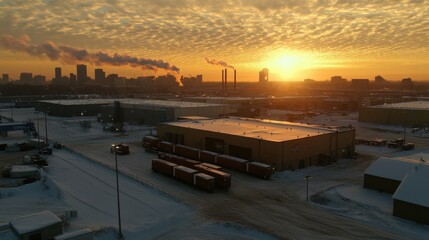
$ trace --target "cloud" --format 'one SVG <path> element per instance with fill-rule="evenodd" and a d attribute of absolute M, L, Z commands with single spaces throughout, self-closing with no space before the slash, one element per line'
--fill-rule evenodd
<path fill-rule="evenodd" d="M 48 39 L 95 52 L 106 49 L 110 52 L 124 52 L 130 55 L 141 55 L 164 59 L 173 59 L 192 64 L 195 57 L 211 56 L 218 59 L 227 56 L 230 61 L 257 61 L 261 56 L 277 49 L 288 49 L 304 51 L 314 51 L 353 56 L 379 56 L 399 50 L 421 55 L 429 54 L 429 47 L 427 43 L 429 36 L 429 2 L 421 0 L 310 0 L 306 1 L 294 0 L 205 0 L 149 0 L 144 2 L 137 0 L 111 0 L 101 1 L 89 0 L 84 2 L 76 0 L 64 1 L 0 1 L 0 34 L 16 35 L 29 34 L 35 42 L 44 42 Z"/>

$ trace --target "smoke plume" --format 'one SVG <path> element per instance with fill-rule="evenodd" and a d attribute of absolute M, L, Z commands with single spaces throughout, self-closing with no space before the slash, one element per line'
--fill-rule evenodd
<path fill-rule="evenodd" d="M 117 66 L 130 66 L 134 68 L 140 68 L 146 70 L 150 70 L 154 71 L 163 70 L 173 75 L 178 79 L 180 69 L 176 66 L 162 60 L 157 60 L 134 57 L 124 54 L 117 54 L 119 53 L 110 54 L 99 51 L 95 52 L 90 52 L 84 49 L 80 49 L 64 45 L 56 44 L 51 41 L 46 41 L 45 43 L 37 45 L 31 43 L 31 39 L 26 35 L 24 35 L 20 38 L 15 38 L 10 35 L 0 35 L 0 45 L 7 49 L 20 52 L 25 52 L 33 56 L 42 57 L 46 56 L 53 61 L 58 61 L 69 64 L 83 63 L 83 62 L 100 66 L 104 65 Z"/>
<path fill-rule="evenodd" d="M 231 65 L 230 65 L 224 61 L 217 61 L 214 59 L 210 60 L 209 58 L 205 57 L 206 62 L 213 65 L 221 66 L 227 68 L 236 69 Z"/>

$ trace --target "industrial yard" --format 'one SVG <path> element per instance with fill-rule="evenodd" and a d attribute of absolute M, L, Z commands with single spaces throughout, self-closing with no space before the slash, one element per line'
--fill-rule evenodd
<path fill-rule="evenodd" d="M 63 142 L 65 148 L 53 150 L 53 155 L 48 156 L 49 167 L 43 173 L 40 181 L 17 187 L 0 189 L 0 223 L 20 216 L 47 209 L 57 213 L 71 208 L 78 211 L 77 217 L 69 220 L 66 230 L 70 231 L 81 228 L 89 228 L 95 232 L 94 239 L 116 239 L 117 220 L 115 186 L 114 155 L 109 150 L 112 143 L 124 143 L 129 145 L 131 154 L 118 156 L 119 178 L 123 235 L 128 239 L 187 239 L 191 238 L 206 239 L 421 239 L 429 234 L 429 227 L 391 216 L 392 199 L 386 194 L 362 188 L 362 174 L 372 161 L 382 155 L 388 156 L 417 154 L 421 152 L 429 152 L 428 139 L 418 133 L 411 133 L 411 129 L 407 129 L 407 141 L 415 143 L 415 150 L 403 152 L 393 148 L 363 145 L 356 145 L 357 158 L 343 158 L 324 166 L 310 166 L 301 170 L 276 172 L 268 181 L 232 170 L 224 170 L 232 176 L 231 186 L 228 190 L 216 189 L 211 194 L 152 171 L 151 160 L 158 157 L 156 153 L 144 151 L 141 140 L 144 136 L 155 131 L 154 127 L 127 125 L 124 133 L 105 132 L 102 125 L 93 117 L 76 117 L 72 118 L 47 116 L 49 142 Z M 356 128 L 356 139 L 370 139 L 374 138 L 395 139 L 403 136 L 403 128 L 358 122 L 356 115 L 322 115 L 309 119 L 314 123 L 343 126 L 352 125 Z M 14 110 L 15 121 L 35 120 L 34 108 Z M 4 151 L 0 154 L 10 162 L 23 160 L 21 154 Z M 2 138 L 2 142 L 21 142 L 27 137 L 18 133 Z M 0 231 L 0 239 L 16 239 L 11 232 Z M 306 201 L 306 183 L 304 176 L 312 175 L 309 181 L 309 202 Z M 82 128 L 80 120 L 91 121 L 91 128 Z M 2 184 L 10 184 L 9 180 L 0 179 Z M 40 125 L 40 134 L 44 134 L 44 126 Z"/>

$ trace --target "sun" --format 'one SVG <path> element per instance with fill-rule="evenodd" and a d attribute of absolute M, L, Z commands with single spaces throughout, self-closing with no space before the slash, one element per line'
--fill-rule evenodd
<path fill-rule="evenodd" d="M 268 55 L 263 63 L 265 67 L 267 67 L 270 71 L 271 76 L 274 74 L 278 80 L 288 81 L 293 80 L 297 80 L 305 76 L 306 69 L 312 68 L 315 62 L 316 56 L 308 53 L 289 51 L 276 51 Z"/>

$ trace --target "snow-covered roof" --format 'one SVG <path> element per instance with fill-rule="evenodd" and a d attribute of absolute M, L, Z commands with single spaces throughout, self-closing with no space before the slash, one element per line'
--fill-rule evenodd
<path fill-rule="evenodd" d="M 88 234 L 90 234 L 93 232 L 89 229 L 80 229 L 82 230 L 78 230 L 71 232 L 65 233 L 61 235 L 55 237 L 54 239 L 57 240 L 62 240 L 71 239 L 80 236 Z"/>
<path fill-rule="evenodd" d="M 41 212 L 32 214 L 15 219 L 11 221 L 10 220 L 10 224 L 15 230 L 19 235 L 21 235 L 39 230 L 48 227 L 52 225 L 57 224 L 62 222 L 61 219 L 51 212 L 47 210 Z"/>
<path fill-rule="evenodd" d="M 204 173 L 196 173 L 198 174 L 194 174 L 201 177 L 207 180 L 215 179 L 213 177 Z"/>
<path fill-rule="evenodd" d="M 407 175 L 405 177 L 392 197 L 395 199 L 414 204 L 426 207 L 429 207 L 429 165 L 425 164 L 420 164 L 415 166 L 411 172 Z"/>
<path fill-rule="evenodd" d="M 82 99 L 60 100 L 43 100 L 39 102 L 61 105 L 68 105 L 66 106 L 75 105 L 105 105 L 112 104 L 116 101 L 118 101 L 122 104 L 126 105 L 141 106 L 163 107 L 178 108 L 189 108 L 198 107 L 217 106 L 221 106 L 223 105 L 215 104 L 195 102 L 175 101 L 160 100 L 146 99 L 132 99 Z"/>
<path fill-rule="evenodd" d="M 399 103 L 387 104 L 375 106 L 371 106 L 370 108 L 377 108 L 396 109 L 405 109 L 424 110 L 429 110 L 429 101 L 413 101 L 411 102 L 405 102 Z"/>
<path fill-rule="evenodd" d="M 175 169 L 179 169 L 185 172 L 190 173 L 195 173 L 199 171 L 183 166 L 179 165 L 175 167 Z"/>
<path fill-rule="evenodd" d="M 256 119 L 234 118 L 226 118 L 202 120 L 164 123 L 167 125 L 194 129 L 211 132 L 220 133 L 244 137 L 260 139 L 271 141 L 280 142 L 309 137 L 335 132 L 337 129 L 329 129 L 318 126 L 295 123 Z"/>
<path fill-rule="evenodd" d="M 380 157 L 365 170 L 364 173 L 370 175 L 384 178 L 389 179 L 400 181 L 409 173 L 414 170 L 414 168 L 419 162 L 418 160 L 406 159 L 394 158 Z"/>
<path fill-rule="evenodd" d="M 38 171 L 38 168 L 33 166 L 25 165 L 14 165 L 11 170 L 11 173 L 33 173 Z"/>

